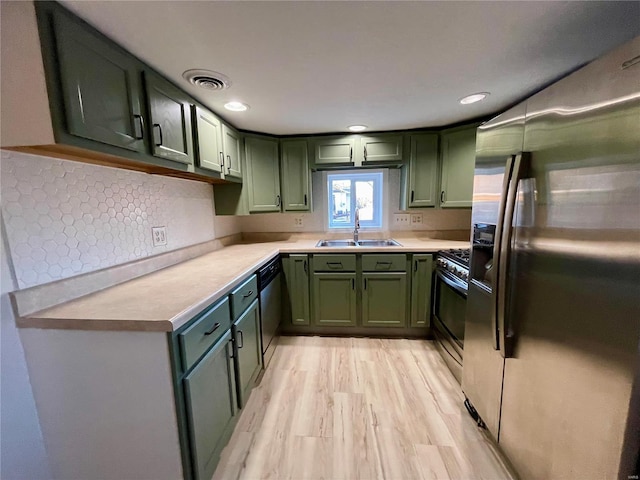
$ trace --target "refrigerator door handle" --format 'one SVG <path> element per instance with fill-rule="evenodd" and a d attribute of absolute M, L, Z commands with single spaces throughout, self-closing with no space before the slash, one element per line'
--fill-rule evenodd
<path fill-rule="evenodd" d="M 500 351 L 503 357 L 507 358 L 512 355 L 511 342 L 512 338 L 507 319 L 507 292 L 509 265 L 509 260 L 511 252 L 511 243 L 513 232 L 513 222 L 519 182 L 528 174 L 530 161 L 530 154 L 526 151 L 515 156 L 506 200 L 501 232 L 499 256 L 499 263 L 497 269 L 497 292 L 496 315 L 499 338 L 498 342 Z"/>
<path fill-rule="evenodd" d="M 491 324 L 492 340 L 494 350 L 500 350 L 497 307 L 498 305 L 498 296 L 500 264 L 501 239 L 504 226 L 505 214 L 505 210 L 514 163 L 516 155 L 510 155 L 507 160 L 500 199 L 497 224 L 494 236 L 493 257 L 493 270 L 495 273 L 491 291 L 492 299 Z"/>

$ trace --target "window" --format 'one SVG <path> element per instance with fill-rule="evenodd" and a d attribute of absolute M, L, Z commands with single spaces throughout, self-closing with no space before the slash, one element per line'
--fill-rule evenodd
<path fill-rule="evenodd" d="M 328 198 L 328 225 L 330 229 L 354 228 L 356 208 L 359 212 L 360 228 L 382 228 L 383 210 L 383 173 L 378 171 L 373 172 L 369 171 L 365 173 L 353 173 L 327 174 Z"/>

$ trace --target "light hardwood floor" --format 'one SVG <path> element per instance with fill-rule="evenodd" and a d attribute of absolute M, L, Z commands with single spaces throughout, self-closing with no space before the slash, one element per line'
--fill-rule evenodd
<path fill-rule="evenodd" d="M 511 478 L 495 449 L 467 413 L 463 405 L 463 394 L 432 343 L 424 340 L 318 337 L 282 337 L 269 366 L 242 413 L 231 440 L 223 453 L 213 480 L 242 479 L 481 479 L 495 480 Z"/>

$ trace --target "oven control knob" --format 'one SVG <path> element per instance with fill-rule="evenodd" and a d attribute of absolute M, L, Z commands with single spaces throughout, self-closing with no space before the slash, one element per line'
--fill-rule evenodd
<path fill-rule="evenodd" d="M 464 280 L 468 280 L 468 275 L 469 277 L 468 273 L 463 271 L 461 276 Z"/>
<path fill-rule="evenodd" d="M 455 266 L 451 265 L 449 265 L 448 268 L 449 271 L 453 273 L 453 271 L 454 273 L 456 269 Z"/>

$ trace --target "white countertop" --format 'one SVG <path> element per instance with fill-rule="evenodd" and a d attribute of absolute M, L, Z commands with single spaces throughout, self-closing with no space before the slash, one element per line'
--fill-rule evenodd
<path fill-rule="evenodd" d="M 469 248 L 469 242 L 412 238 L 396 238 L 403 246 L 385 247 L 316 247 L 317 239 L 296 239 L 285 241 L 235 244 L 99 291 L 17 319 L 19 326 L 25 328 L 43 328 L 97 330 L 164 331 L 169 332 L 178 329 L 205 308 L 226 294 L 266 262 L 280 253 L 370 253 L 374 252 L 397 253 L 429 253 L 444 249 Z"/>

